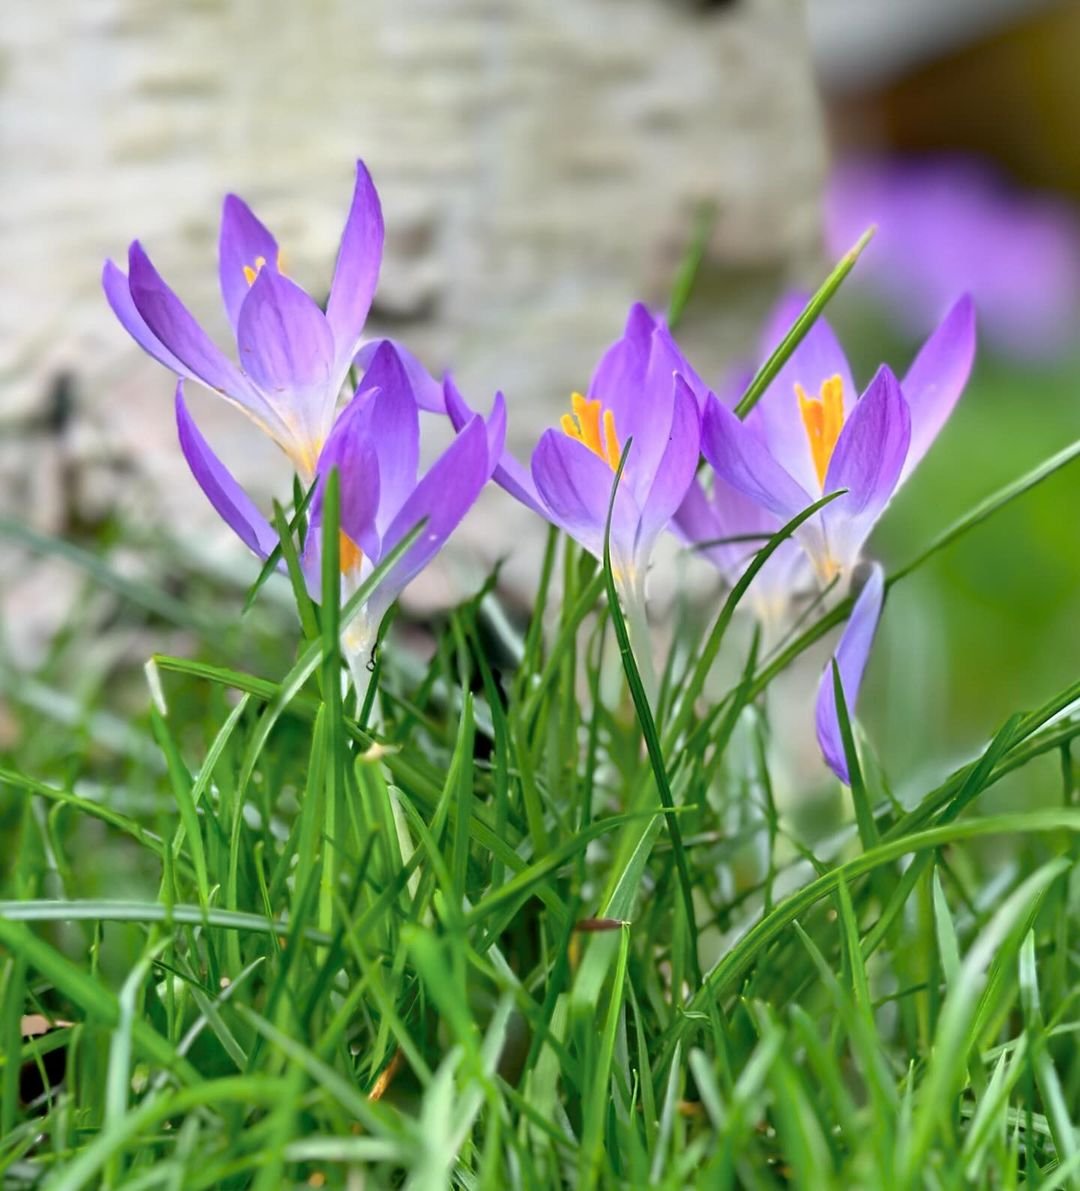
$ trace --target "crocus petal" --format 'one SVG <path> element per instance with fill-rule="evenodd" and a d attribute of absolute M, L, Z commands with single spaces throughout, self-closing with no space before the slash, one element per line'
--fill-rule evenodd
<path fill-rule="evenodd" d="M 834 332 L 823 317 L 819 317 L 796 348 L 762 396 L 756 408 L 765 439 L 774 458 L 808 491 L 815 491 L 817 483 L 809 442 L 800 411 L 796 385 L 800 385 L 810 399 L 819 398 L 823 382 L 834 376 L 840 376 L 845 409 L 850 411 L 856 392 L 847 359 Z M 808 300 L 808 295 L 793 293 L 781 300 L 768 321 L 762 338 L 761 355 L 763 362 L 778 345 L 800 315 Z"/>
<path fill-rule="evenodd" d="M 365 389 L 357 394 L 338 418 L 319 457 L 317 468 L 318 486 L 312 500 L 311 520 L 312 529 L 308 536 L 309 546 L 318 535 L 318 527 L 321 523 L 326 478 L 335 467 L 339 474 L 339 527 L 369 556 L 377 556 L 380 549 L 380 537 L 377 522 L 383 483 L 377 449 L 371 435 L 367 409 L 378 395 L 377 391 Z"/>
<path fill-rule="evenodd" d="M 487 437 L 483 419 L 477 415 L 461 432 L 421 479 L 388 528 L 382 544 L 382 556 L 386 555 L 422 520 L 427 519 L 420 537 L 388 573 L 369 602 L 370 613 L 378 619 L 409 582 L 438 552 L 469 510 L 490 476 Z"/>
<path fill-rule="evenodd" d="M 634 441 L 634 450 L 627 463 L 623 481 L 639 504 L 643 504 L 651 487 L 670 434 L 673 410 L 673 376 L 684 362 L 669 336 L 661 338 L 658 324 L 643 306 L 637 304 L 631 310 L 624 336 L 605 353 L 589 387 L 589 397 L 600 400 L 604 409 L 613 415 L 617 439 L 621 447 L 631 437 Z"/>
<path fill-rule="evenodd" d="M 231 194 L 224 199 L 219 239 L 219 281 L 226 311 L 235 333 L 240 310 L 251 284 L 247 270 L 256 275 L 264 265 L 277 270 L 279 251 L 275 238 L 238 196 Z"/>
<path fill-rule="evenodd" d="M 420 442 L 419 416 L 408 376 L 394 344 L 385 340 L 372 359 L 363 379 L 362 389 L 376 388 L 357 419 L 362 431 L 374 445 L 378 455 L 381 492 L 378 522 L 379 532 L 384 532 L 416 485 Z"/>
<path fill-rule="evenodd" d="M 249 548 L 261 558 L 266 559 L 278 544 L 277 534 L 210 447 L 192 419 L 183 397 L 183 381 L 179 381 L 176 388 L 175 407 L 178 434 L 182 451 L 194 477 L 215 510 Z"/>
<path fill-rule="evenodd" d="M 491 411 L 485 422 L 487 436 L 489 456 L 489 465 L 492 471 L 496 468 L 504 452 L 507 428 L 507 416 L 505 398 L 501 391 L 497 391 L 494 397 Z"/>
<path fill-rule="evenodd" d="M 965 295 L 952 308 L 923 346 L 902 382 L 902 389 L 911 413 L 911 441 L 900 479 L 901 484 L 926 453 L 949 417 L 969 378 L 974 358 L 976 342 L 974 303 Z"/>
<path fill-rule="evenodd" d="M 443 413 L 447 412 L 444 405 L 443 387 L 428 371 L 418 358 L 398 341 L 389 339 L 371 341 L 360 348 L 355 357 L 355 363 L 362 371 L 367 369 L 378 351 L 384 343 L 389 343 L 394 349 L 409 379 L 415 401 L 420 409 L 428 412 Z"/>
<path fill-rule="evenodd" d="M 271 427 L 276 426 L 276 418 L 266 402 L 236 366 L 221 353 L 157 272 L 136 240 L 129 249 L 129 286 L 133 304 L 151 333 L 182 365 L 185 373 L 241 405 L 245 410 Z"/>
<path fill-rule="evenodd" d="M 713 476 L 714 491 L 711 498 L 696 477 L 672 520 L 671 529 L 682 541 L 695 548 L 718 569 L 729 583 L 734 583 L 757 552 L 781 526 L 779 519 L 718 476 Z"/>
<path fill-rule="evenodd" d="M 539 495 L 529 470 L 503 446 L 499 453 L 491 479 L 513 497 L 547 520 L 549 514 Z M 444 382 L 444 398 L 446 411 L 455 430 L 459 431 L 476 415 L 448 375 Z M 496 404 L 503 402 L 501 393 L 496 395 Z M 494 407 L 489 419 L 489 428 L 496 412 Z M 489 445 L 492 437 L 489 430 Z M 502 419 L 505 424 L 505 412 Z"/>
<path fill-rule="evenodd" d="M 103 267 L 102 284 L 109 305 L 123 326 L 143 350 L 179 376 L 198 379 L 157 337 L 150 329 L 136 307 L 131 296 L 128 277 L 109 259 Z"/>
<path fill-rule="evenodd" d="M 326 309 L 326 317 L 332 330 L 336 347 L 337 373 L 344 375 L 359 346 L 360 338 L 375 292 L 383 252 L 384 226 L 379 199 L 370 175 L 362 161 L 358 161 L 353 196 L 342 238 Z"/>
<path fill-rule="evenodd" d="M 650 360 L 650 366 L 657 369 L 660 374 L 678 373 L 682 377 L 693 393 L 699 405 L 699 409 L 703 412 L 705 402 L 711 390 L 683 354 L 666 323 L 657 319 L 654 337 L 655 347 Z"/>
<path fill-rule="evenodd" d="M 821 514 L 832 569 L 846 569 L 856 561 L 859 551 L 896 489 L 912 435 L 910 413 L 896 377 L 887 366 L 882 366 L 847 420 L 835 446 L 824 482 L 825 493 L 846 488 L 846 493 L 824 509 Z"/>
<path fill-rule="evenodd" d="M 548 430 L 541 437 L 532 457 L 532 473 L 536 488 L 546 507 L 551 520 L 598 558 L 602 558 L 605 529 L 615 474 L 606 462 L 583 445 L 559 431 Z M 640 511 L 627 488 L 620 483 L 612 520 L 611 545 L 616 567 L 626 573 L 634 564 L 634 546 Z"/>
<path fill-rule="evenodd" d="M 604 353 L 592 376 L 588 389 L 588 397 L 601 399 L 605 407 L 620 413 L 628 391 L 634 380 L 642 378 L 647 365 L 651 337 L 656 325 L 654 318 L 640 302 L 631 307 L 622 337 L 613 343 Z"/>
<path fill-rule="evenodd" d="M 702 428 L 702 452 L 721 479 L 786 522 L 813 502 L 813 498 L 772 456 L 764 443 L 714 396 L 707 402 Z"/>
<path fill-rule="evenodd" d="M 670 432 L 664 452 L 656 468 L 654 480 L 642 505 L 637 547 L 639 565 L 646 560 L 656 536 L 670 521 L 680 506 L 695 475 L 700 457 L 701 417 L 696 396 L 687 381 L 680 375 L 673 378 L 674 406 Z"/>
<path fill-rule="evenodd" d="M 310 470 L 329 431 L 338 395 L 330 380 L 333 361 L 333 337 L 320 307 L 296 284 L 273 269 L 263 267 L 255 279 L 239 312 L 237 340 L 242 366 L 264 394 L 290 432 L 291 442 L 281 443 L 304 470 Z"/>
<path fill-rule="evenodd" d="M 721 480 L 785 523 L 814 503 L 814 498 L 773 458 L 761 437 L 712 395 L 707 402 L 702 431 L 702 452 Z M 823 568 L 827 555 L 821 513 L 803 522 L 796 532 L 796 537 L 808 554 Z"/>
<path fill-rule="evenodd" d="M 690 546 L 709 541 L 722 536 L 717 529 L 717 517 L 712 503 L 701 482 L 695 474 L 672 521 L 672 529 L 681 540 Z"/>
<path fill-rule="evenodd" d="M 881 567 L 875 564 L 867 581 L 858 595 L 834 656 L 840 675 L 841 687 L 849 717 L 853 722 L 859 690 L 881 612 L 884 594 L 884 579 Z M 816 706 L 816 727 L 819 744 L 829 768 L 847 785 L 851 780 L 841 738 L 831 663 L 823 674 L 819 684 Z"/>

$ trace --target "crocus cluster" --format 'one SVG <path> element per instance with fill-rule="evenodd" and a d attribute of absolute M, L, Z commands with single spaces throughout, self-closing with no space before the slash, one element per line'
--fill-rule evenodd
<path fill-rule="evenodd" d="M 403 346 L 386 341 L 360 342 L 382 259 L 383 222 L 377 195 L 366 168 L 358 162 L 355 187 L 325 310 L 285 275 L 277 241 L 240 198 L 226 198 L 220 237 L 220 284 L 237 349 L 235 362 L 218 349 L 157 273 L 137 241 L 130 246 L 127 275 L 110 262 L 104 268 L 104 290 L 118 318 L 141 347 L 177 374 L 176 416 L 181 448 L 196 480 L 219 515 L 257 556 L 267 560 L 280 544 L 276 531 L 207 443 L 185 403 L 184 381 L 197 381 L 239 407 L 285 451 L 304 485 L 313 485 L 300 562 L 311 596 L 323 600 L 322 531 L 327 478 L 336 471 L 339 481 L 340 598 L 349 596 L 419 524 L 422 531 L 382 577 L 343 632 L 343 650 L 358 691 L 367 687 L 368 663 L 380 622 L 409 581 L 436 555 L 490 479 L 600 559 L 608 541 L 619 597 L 643 620 L 646 577 L 657 538 L 671 531 L 716 566 L 728 583 L 735 583 L 762 546 L 784 525 L 828 494 L 839 493 L 776 549 L 750 588 L 760 618 L 776 627 L 798 597 L 850 581 L 875 523 L 945 423 L 966 382 L 975 349 L 972 303 L 961 298 L 932 333 L 901 381 L 883 366 L 859 395 L 844 353 L 829 326 L 819 318 L 744 420 L 735 413 L 736 383 L 710 388 L 688 362 L 662 319 L 635 304 L 620 338 L 604 352 L 584 393 L 572 393 L 567 410 L 540 436 L 527 466 L 506 449 L 506 404 L 499 393 L 486 419 L 472 410 L 449 376 L 438 383 Z M 875 563 L 856 597 L 835 657 L 847 709 L 853 710 L 884 598 L 882 570 Z M 849 780 L 830 664 L 819 687 L 816 722 L 824 758 L 841 780 Z M 427 472 L 418 479 L 421 410 L 448 415 L 457 436 Z M 763 359 L 775 347 L 806 302 L 793 294 L 778 305 L 761 341 Z"/>
<path fill-rule="evenodd" d="M 200 433 L 184 399 L 184 380 L 199 382 L 241 409 L 284 450 L 305 486 L 314 485 L 302 562 L 308 589 L 321 601 L 321 520 L 326 479 L 333 468 L 339 473 L 341 597 L 347 597 L 421 523 L 422 532 L 384 576 L 343 632 L 343 649 L 358 691 L 367 686 L 369 657 L 381 617 L 413 577 L 434 557 L 475 501 L 502 450 L 506 419 L 500 398 L 490 419 L 473 418 L 422 478 L 418 479 L 421 408 L 445 408 L 441 393 L 409 353 L 388 343 L 361 346 L 361 336 L 374 293 L 382 255 L 383 221 L 378 197 L 365 165 L 357 163 L 355 186 L 325 309 L 284 274 L 278 242 L 239 197 L 225 198 L 219 243 L 219 278 L 225 309 L 236 336 L 237 363 L 220 351 L 158 274 L 137 240 L 129 249 L 127 275 L 107 261 L 102 279 L 109 305 L 138 344 L 178 375 L 175 403 L 180 445 L 191 471 L 215 510 L 257 556 L 266 560 L 279 544 L 278 535 Z M 346 379 L 355 366 L 363 375 L 350 400 L 340 409 Z"/>

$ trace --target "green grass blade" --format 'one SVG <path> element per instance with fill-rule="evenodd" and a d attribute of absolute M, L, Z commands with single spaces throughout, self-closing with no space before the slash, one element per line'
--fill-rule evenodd
<path fill-rule="evenodd" d="M 677 711 L 665 735 L 665 743 L 668 750 L 672 749 L 687 726 L 695 703 L 702 691 L 718 655 L 728 627 L 743 597 L 758 574 L 778 548 L 807 520 L 846 491 L 842 489 L 826 495 L 803 510 L 771 536 L 730 591 L 703 647 L 699 653 L 689 676 L 683 684 Z"/>
<path fill-rule="evenodd" d="M 0 943 L 48 980 L 57 991 L 76 1005 L 90 1018 L 111 1029 L 116 1027 L 120 1020 L 120 1009 L 115 995 L 80 967 L 31 933 L 25 924 L 5 915 L 0 910 Z M 198 1079 L 197 1071 L 184 1059 L 179 1057 L 171 1045 L 145 1021 L 140 1018 L 132 1021 L 132 1037 L 136 1048 L 151 1061 L 169 1070 L 185 1083 L 195 1083 Z"/>
<path fill-rule="evenodd" d="M 628 437 L 614 476 L 604 535 L 603 570 L 611 619 L 619 647 L 621 658 L 637 716 L 645 741 L 661 803 L 669 813 L 666 824 L 671 840 L 680 887 L 688 939 L 687 952 L 695 988 L 700 987 L 702 974 L 698 954 L 698 933 L 688 864 L 677 817 L 674 813 L 675 806 L 668 780 L 663 752 L 645 688 L 635 660 L 626 623 L 622 611 L 611 560 L 610 535 L 617 491 L 633 440 Z"/>
<path fill-rule="evenodd" d="M 667 314 L 668 327 L 674 332 L 680 322 L 690 298 L 704 259 L 717 216 L 716 203 L 709 201 L 701 203 L 695 215 L 691 239 L 680 263 L 673 283 Z"/>
<path fill-rule="evenodd" d="M 744 419 L 763 394 L 805 336 L 852 269 L 877 229 L 870 227 L 841 259 L 811 299 L 790 329 L 752 379 L 747 389 L 736 406 L 734 411 L 737 417 Z"/>
<path fill-rule="evenodd" d="M 840 865 L 812 881 L 777 904 L 771 913 L 755 923 L 706 975 L 703 985 L 691 1000 L 685 1015 L 674 1023 L 665 1039 L 665 1054 L 687 1029 L 690 1014 L 703 1009 L 705 999 L 714 1000 L 730 991 L 730 986 L 753 962 L 758 953 L 771 943 L 814 903 L 835 891 L 840 882 L 848 883 L 905 855 L 913 855 L 964 840 L 994 835 L 1033 834 L 1059 832 L 1080 833 L 1080 812 L 1070 808 L 1005 815 L 949 823 L 894 840 L 885 840 L 876 848 Z"/>

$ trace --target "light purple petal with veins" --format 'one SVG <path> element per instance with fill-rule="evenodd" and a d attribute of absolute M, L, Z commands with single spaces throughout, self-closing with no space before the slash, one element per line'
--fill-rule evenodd
<path fill-rule="evenodd" d="M 199 381 L 198 377 L 167 348 L 150 329 L 136 307 L 131 296 L 128 277 L 109 259 L 103 267 L 102 284 L 109 305 L 120 322 L 140 347 L 155 359 L 177 375 Z"/>
<path fill-rule="evenodd" d="M 219 279 L 222 296 L 229 321 L 236 332 L 240 309 L 247 295 L 250 284 L 245 268 L 257 273 L 263 265 L 277 271 L 279 250 L 275 238 L 253 213 L 244 201 L 234 194 L 228 194 L 224 200 L 219 238 Z"/>
<path fill-rule="evenodd" d="M 309 548 L 317 548 L 327 476 L 336 467 L 339 475 L 340 528 L 369 556 L 379 556 L 381 540 L 377 522 L 382 492 L 382 480 L 379 456 L 364 416 L 365 410 L 378 395 L 376 391 L 366 390 L 357 394 L 338 419 L 319 457 L 317 469 L 318 485 L 311 505 L 311 526 L 307 541 Z"/>
<path fill-rule="evenodd" d="M 884 576 L 880 565 L 874 564 L 869 577 L 857 598 L 834 655 L 840 674 L 841 686 L 849 719 L 853 724 L 859 691 L 881 612 L 884 595 Z M 819 683 L 815 716 L 818 741 L 826 762 L 835 775 L 847 785 L 851 781 L 840 731 L 831 663 L 825 670 Z"/>
<path fill-rule="evenodd" d="M 397 340 L 390 339 L 372 340 L 363 345 L 355 355 L 355 364 L 362 371 L 367 369 L 375 355 L 384 343 L 389 343 L 394 349 L 409 378 L 415 400 L 419 408 L 427 412 L 446 413 L 442 384 L 435 380 L 418 358 Z"/>
<path fill-rule="evenodd" d="M 707 460 L 722 479 L 786 522 L 813 502 L 813 497 L 773 458 L 764 442 L 713 396 L 707 403 L 702 428 L 702 451 Z"/>
<path fill-rule="evenodd" d="M 655 337 L 657 346 L 650 363 L 655 366 L 655 361 L 664 360 L 664 371 L 676 372 L 681 375 L 693 393 L 699 405 L 699 409 L 703 412 L 705 402 L 711 390 L 701 377 L 688 361 L 676 342 L 669 328 L 663 320 L 656 319 Z"/>
<path fill-rule="evenodd" d="M 279 420 L 264 398 L 241 372 L 213 343 L 157 272 L 136 240 L 129 248 L 129 287 L 133 303 L 150 332 L 182 365 L 186 374 L 231 399 L 264 424 L 271 433 L 280 428 Z"/>
<path fill-rule="evenodd" d="M 179 381 L 176 388 L 175 407 L 178 434 L 182 451 L 194 477 L 215 510 L 249 548 L 261 558 L 266 559 L 279 543 L 277 535 L 267 520 L 259 511 L 228 470 L 211 449 L 190 415 L 183 397 L 183 381 Z"/>
<path fill-rule="evenodd" d="M 719 571 L 729 586 L 737 581 L 756 554 L 781 527 L 782 523 L 776 515 L 764 509 L 740 491 L 714 474 L 712 495 L 708 494 L 697 478 L 691 485 L 670 526 L 679 539 L 694 548 Z M 762 585 L 777 555 L 791 552 L 802 555 L 802 547 L 791 541 L 782 545 L 754 582 L 756 589 Z"/>
<path fill-rule="evenodd" d="M 507 428 L 507 416 L 505 399 L 501 391 L 497 391 L 494 397 L 491 411 L 485 422 L 488 443 L 490 467 L 493 473 L 504 453 Z"/>
<path fill-rule="evenodd" d="M 823 317 L 819 317 L 768 387 L 755 408 L 757 418 L 772 455 L 807 491 L 817 491 L 816 474 L 795 386 L 800 384 L 809 398 L 819 399 L 823 382 L 838 374 L 841 379 L 845 409 L 849 414 L 856 397 L 856 391 L 845 353 L 830 326 Z M 772 313 L 762 337 L 761 358 L 763 363 L 791 328 L 808 301 L 808 295 L 793 293 L 783 298 Z"/>
<path fill-rule="evenodd" d="M 867 537 L 889 502 L 898 484 L 911 438 L 911 420 L 908 407 L 894 374 L 883 365 L 846 421 L 835 446 L 825 478 L 824 489 L 826 493 L 846 488 L 847 492 L 822 510 L 821 517 L 831 562 L 842 571 L 854 564 Z"/>
<path fill-rule="evenodd" d="M 394 519 L 384 536 L 381 553 L 384 558 L 423 518 L 428 519 L 420 537 L 391 570 L 381 583 L 369 602 L 369 611 L 374 619 L 379 619 L 408 583 L 439 551 L 467 513 L 490 476 L 487 435 L 483 419 L 477 416 L 460 433 L 421 479 Z"/>
<path fill-rule="evenodd" d="M 615 473 L 606 462 L 581 443 L 552 428 L 542 435 L 532 457 L 532 475 L 538 492 L 549 512 L 549 518 L 598 559 L 602 559 L 605 528 Z M 614 563 L 617 569 L 628 572 L 635 563 L 635 540 L 641 512 L 626 486 L 620 482 L 612 521 L 611 546 Z"/>
<path fill-rule="evenodd" d="M 372 359 L 362 381 L 362 390 L 374 390 L 356 413 L 357 431 L 373 444 L 378 456 L 381 493 L 377 523 L 381 536 L 416 486 L 420 447 L 420 430 L 418 413 L 409 379 L 394 345 L 385 340 Z M 352 410 L 352 402 L 346 412 Z"/>
<path fill-rule="evenodd" d="M 622 482 L 630 491 L 639 505 L 644 505 L 671 433 L 673 412 L 673 377 L 686 363 L 667 331 L 640 303 L 631 308 L 624 336 L 605 353 L 589 387 L 588 397 L 600 400 L 604 409 L 612 412 L 620 447 L 632 438 L 635 446 L 627 462 Z"/>
<path fill-rule="evenodd" d="M 353 195 L 342 238 L 326 309 L 326 318 L 332 330 L 336 347 L 335 374 L 343 379 L 357 351 L 376 288 L 383 252 L 384 226 L 379 198 L 369 173 L 362 161 L 358 161 Z"/>
<path fill-rule="evenodd" d="M 975 355 L 976 339 L 974 303 L 966 295 L 956 303 L 923 346 L 904 379 L 901 386 L 911 414 L 911 442 L 900 480 L 901 484 L 924 456 L 950 416 L 969 378 Z"/>
<path fill-rule="evenodd" d="M 702 452 L 720 479 L 778 518 L 781 524 L 786 523 L 813 503 L 815 498 L 802 488 L 771 455 L 764 441 L 751 427 L 742 422 L 715 397 L 710 397 L 706 406 L 702 434 Z M 821 513 L 803 523 L 796 532 L 797 539 L 812 557 L 824 561 L 826 554 Z"/>
<path fill-rule="evenodd" d="M 639 566 L 646 563 L 657 535 L 666 527 L 679 508 L 695 475 L 700 458 L 701 417 L 696 396 L 688 383 L 680 375 L 673 377 L 673 414 L 670 433 L 663 453 L 656 468 L 653 483 L 642 503 L 636 550 Z"/>
<path fill-rule="evenodd" d="M 320 308 L 299 286 L 273 269 L 263 268 L 255 279 L 239 312 L 237 339 L 241 363 L 253 382 L 257 384 L 289 430 L 299 459 L 311 467 L 332 425 L 338 393 L 331 380 L 334 347 L 332 333 Z"/>

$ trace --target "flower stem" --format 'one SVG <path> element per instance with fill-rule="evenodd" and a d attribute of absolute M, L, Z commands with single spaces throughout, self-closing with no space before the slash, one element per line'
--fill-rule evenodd
<path fill-rule="evenodd" d="M 644 594 L 636 589 L 622 592 L 628 630 L 634 656 L 650 705 L 655 711 L 659 691 L 653 659 L 652 642 L 647 616 Z"/>

